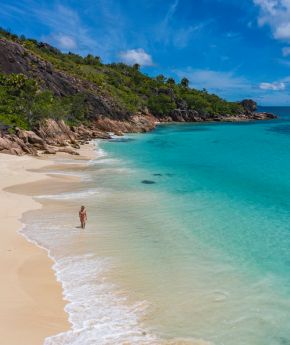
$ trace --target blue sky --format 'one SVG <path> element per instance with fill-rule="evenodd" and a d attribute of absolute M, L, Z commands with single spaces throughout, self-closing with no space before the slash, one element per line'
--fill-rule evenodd
<path fill-rule="evenodd" d="M 188 78 L 192 87 L 205 88 L 229 100 L 237 100 L 250 97 L 265 105 L 290 105 L 290 0 L 81 0 L 44 1 L 26 0 L 18 1 L 0 0 L 0 25 L 5 28 L 9 28 L 12 32 L 48 42 L 65 52 L 70 51 L 84 55 L 90 53 L 100 56 L 104 62 L 122 61 L 129 64 L 136 62 L 142 65 L 142 70 L 149 75 L 162 74 L 173 77 L 177 80 L 184 76 Z"/>

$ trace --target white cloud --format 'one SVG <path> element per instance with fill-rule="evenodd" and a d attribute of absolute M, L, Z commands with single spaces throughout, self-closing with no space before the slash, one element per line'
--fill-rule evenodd
<path fill-rule="evenodd" d="M 278 25 L 277 25 L 275 29 L 274 36 L 275 38 L 285 40 L 289 40 L 290 38 L 290 23 L 282 23 Z"/>
<path fill-rule="evenodd" d="M 288 67 L 290 67 L 290 61 L 289 61 L 285 59 L 276 59 L 276 60 L 279 64 L 284 65 Z"/>
<path fill-rule="evenodd" d="M 71 49 L 75 49 L 77 46 L 77 44 L 74 38 L 73 37 L 62 34 L 60 34 L 55 36 L 55 41 L 56 41 L 58 46 L 61 48 L 68 50 Z"/>
<path fill-rule="evenodd" d="M 187 68 L 187 70 L 183 71 L 176 71 L 176 74 L 180 77 L 186 76 L 190 81 L 192 86 L 199 89 L 205 88 L 208 89 L 222 90 L 229 89 L 245 87 L 249 87 L 249 82 L 245 78 L 241 77 L 235 76 L 233 72 L 230 71 L 228 72 L 211 70 L 207 69 L 206 70 L 198 69 Z"/>
<path fill-rule="evenodd" d="M 34 16 L 40 21 L 50 28 L 51 34 L 41 39 L 45 40 L 61 49 L 68 50 L 76 49 L 82 51 L 93 50 L 98 46 L 95 40 L 91 38 L 88 30 L 81 20 L 77 12 L 71 8 L 60 5 L 52 7 L 34 7 L 33 12 Z"/>
<path fill-rule="evenodd" d="M 58 0 L 55 5 L 54 2 L 41 2 L 33 7 L 33 12 L 34 20 L 40 22 L 50 29 L 50 34 L 42 39 L 61 49 L 77 52 L 83 55 L 90 53 L 101 56 L 102 60 L 107 62 L 112 60 L 115 56 L 117 51 L 125 50 L 127 47 L 127 42 L 124 33 L 124 18 L 118 6 L 116 6 L 114 1 L 104 0 L 94 0 L 88 7 L 86 15 L 89 21 L 93 20 L 99 24 L 94 27 L 90 27 L 76 9 L 68 6 L 61 5 Z M 75 44 L 75 48 L 64 48 L 63 45 L 69 43 L 55 39 L 61 36 L 67 36 L 74 40 Z"/>
<path fill-rule="evenodd" d="M 125 51 L 123 51 L 120 53 L 120 57 L 122 60 L 124 62 L 130 65 L 134 64 L 138 64 L 142 66 L 151 66 L 153 65 L 152 56 L 147 53 L 146 53 L 144 49 L 140 48 L 138 49 L 133 49 Z"/>
<path fill-rule="evenodd" d="M 260 12 L 259 16 L 258 21 L 259 26 L 269 25 L 271 27 L 274 38 L 279 40 L 290 41 L 290 0 L 253 0 L 254 4 L 260 8 Z"/>
<path fill-rule="evenodd" d="M 172 41 L 174 45 L 178 48 L 185 48 L 192 37 L 193 34 L 203 29 L 205 25 L 206 24 L 199 24 L 194 26 L 190 26 L 187 28 L 181 28 L 177 30 L 175 30 L 172 34 Z"/>
<path fill-rule="evenodd" d="M 156 39 L 160 41 L 164 44 L 168 44 L 171 38 L 171 22 L 175 14 L 177 8 L 179 4 L 179 0 L 174 0 L 169 6 L 165 15 L 158 26 L 157 27 L 156 35 Z"/>
<path fill-rule="evenodd" d="M 226 35 L 227 38 L 232 39 L 237 39 L 241 38 L 241 34 L 237 32 L 227 32 Z"/>
<path fill-rule="evenodd" d="M 258 103 L 259 104 L 263 105 L 267 105 L 274 106 L 272 105 L 283 106 L 289 106 L 290 104 L 290 98 L 288 92 L 283 91 L 279 92 L 275 92 L 269 91 L 267 92 L 265 91 L 261 94 L 256 96 L 255 99 Z"/>
<path fill-rule="evenodd" d="M 241 76 L 237 76 L 234 71 L 222 71 L 194 69 L 189 67 L 184 70 L 175 70 L 174 72 L 179 78 L 186 77 L 189 79 L 191 87 L 199 89 L 205 88 L 210 92 L 212 92 L 228 100 L 235 101 L 248 98 L 254 99 L 256 101 L 260 104 L 267 105 L 290 105 L 290 97 L 287 86 L 290 84 L 290 76 L 285 77 L 273 83 L 265 82 L 259 84 L 252 82 Z"/>
<path fill-rule="evenodd" d="M 283 57 L 284 56 L 289 56 L 290 54 L 290 47 L 284 47 L 282 50 Z"/>
<path fill-rule="evenodd" d="M 245 78 L 237 75 L 232 71 L 219 71 L 207 69 L 193 69 L 189 67 L 184 70 L 174 70 L 175 74 L 180 78 L 185 77 L 189 79 L 191 87 L 198 89 L 206 89 L 210 92 L 215 93 L 220 96 L 230 100 L 237 100 L 245 98 L 250 98 L 254 97 L 255 90 L 250 82 Z"/>
<path fill-rule="evenodd" d="M 175 14 L 177 8 L 179 4 L 179 0 L 175 0 L 169 7 L 167 12 L 163 20 L 163 25 L 165 26 L 169 25 L 168 24 L 171 20 Z"/>
<path fill-rule="evenodd" d="M 84 55 L 91 53 L 101 56 L 103 60 L 111 61 L 112 57 L 115 56 L 115 51 L 126 49 L 127 42 L 123 34 L 123 18 L 117 7 L 113 1 L 105 0 L 96 0 L 90 4 L 91 9 L 86 14 L 86 18 L 97 21 L 102 20 L 103 26 L 90 27 L 82 18 L 76 9 L 66 5 L 62 5 L 60 1 L 49 1 L 25 0 L 17 2 L 17 6 L 3 6 L 3 15 L 9 15 L 15 22 L 24 16 L 28 17 L 30 21 L 38 25 L 46 27 L 48 34 L 40 37 L 42 41 L 47 42 L 62 50 L 66 51 L 70 50 Z"/>
<path fill-rule="evenodd" d="M 271 83 L 267 82 L 262 82 L 261 84 L 260 82 L 259 88 L 262 90 L 267 90 L 278 91 L 285 90 L 286 86 L 284 82 L 275 82 Z"/>
<path fill-rule="evenodd" d="M 200 32 L 201 30 L 211 22 L 211 20 L 201 23 L 193 23 L 192 25 L 184 26 L 180 26 L 180 22 L 176 13 L 177 12 L 180 0 L 173 0 L 169 5 L 165 14 L 163 18 L 160 22 L 155 28 L 156 32 L 155 31 L 154 39 L 155 39 L 164 45 L 173 44 L 176 48 L 181 49 L 185 48 L 196 33 Z"/>
<path fill-rule="evenodd" d="M 266 105 L 270 105 L 289 106 L 290 104 L 290 97 L 287 85 L 288 86 L 290 82 L 290 77 L 288 76 L 283 78 L 278 81 L 271 83 L 266 82 L 260 84 L 256 94 L 255 99 L 259 104 Z"/>

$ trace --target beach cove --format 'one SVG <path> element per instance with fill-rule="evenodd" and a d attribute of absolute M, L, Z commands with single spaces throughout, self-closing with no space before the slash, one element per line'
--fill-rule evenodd
<path fill-rule="evenodd" d="M 49 178 L 49 183 L 36 181 L 24 186 L 12 187 L 9 191 L 31 195 L 43 207 L 25 213 L 21 220 L 26 226 L 21 230 L 28 239 L 47 249 L 55 262 L 54 268 L 58 281 L 62 283 L 64 303 L 59 289 L 55 299 L 60 299 L 60 308 L 54 314 L 62 315 L 64 307 L 71 325 L 67 327 L 66 319 L 58 324 L 59 328 L 43 335 L 44 345 L 101 345 L 220 344 L 231 345 L 234 338 L 236 344 L 284 344 L 289 338 L 289 278 L 287 260 L 289 249 L 287 220 L 288 214 L 288 130 L 289 122 L 288 109 L 281 110 L 281 119 L 274 122 L 258 122 L 238 124 L 181 124 L 163 125 L 148 134 L 135 134 L 106 141 L 97 141 L 89 150 L 96 153 L 89 159 L 55 156 L 53 165 L 44 164 L 35 175 Z M 85 231 L 79 230 L 77 213 L 81 203 L 87 206 L 89 222 Z"/>
<path fill-rule="evenodd" d="M 0 53 L 0 345 L 290 345 L 290 46 L 290 0 L 254 0 L 245 2 L 224 0 L 192 1 L 171 0 L 167 1 L 20 1 L 2 0 L 1 4 Z"/>

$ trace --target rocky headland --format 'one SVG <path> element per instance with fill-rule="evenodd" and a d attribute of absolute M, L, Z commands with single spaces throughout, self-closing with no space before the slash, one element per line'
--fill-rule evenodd
<path fill-rule="evenodd" d="M 13 41 L 10 36 L 0 38 L 0 72 L 5 75 L 14 74 L 19 74 L 36 81 L 39 86 L 40 90 L 48 90 L 57 98 L 74 97 L 79 94 L 84 95 L 82 101 L 86 108 L 85 121 L 79 121 L 73 124 L 65 119 L 49 117 L 43 118 L 28 129 L 9 125 L 0 119 L 0 153 L 19 155 L 55 154 L 57 152 L 64 152 L 75 155 L 80 145 L 94 138 L 109 139 L 112 134 L 121 136 L 125 133 L 152 131 L 158 123 L 169 122 L 231 122 L 273 119 L 277 117 L 271 113 L 257 112 L 257 104 L 251 100 L 245 100 L 239 103 L 230 103 L 219 99 L 220 104 L 225 105 L 224 109 L 232 109 L 229 113 L 223 110 L 212 112 L 203 108 L 197 109 L 192 106 L 185 96 L 194 92 L 195 97 L 204 97 L 209 104 L 211 95 L 194 90 L 185 85 L 178 85 L 158 81 L 143 75 L 139 72 L 138 67 L 131 71 L 133 67 L 125 66 L 103 65 L 89 66 L 93 71 L 97 71 L 95 75 L 82 73 L 83 65 L 63 62 L 66 56 L 47 44 L 20 40 L 16 36 Z M 118 84 L 111 86 L 108 81 L 100 83 L 95 81 L 96 77 L 111 76 L 115 68 L 121 69 L 125 79 L 132 72 L 131 80 L 138 78 L 144 83 L 150 82 L 150 94 L 145 90 L 144 95 L 135 87 L 140 81 L 134 81 L 136 98 L 140 104 L 134 108 L 130 107 L 130 102 L 125 103 L 118 93 Z M 160 96 L 160 104 L 165 100 L 170 106 L 161 109 L 157 107 Z M 120 87 L 124 88 L 124 79 L 120 81 Z M 117 90 L 115 95 L 113 90 Z"/>

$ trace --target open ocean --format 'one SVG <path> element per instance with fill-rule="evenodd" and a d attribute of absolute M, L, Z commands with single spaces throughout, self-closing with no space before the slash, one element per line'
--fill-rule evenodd
<path fill-rule="evenodd" d="M 66 164 L 65 173 L 79 175 L 84 179 L 75 190 L 59 194 L 37 196 L 45 203 L 44 208 L 25 216 L 26 228 L 22 231 L 28 238 L 49 250 L 50 255 L 56 262 L 54 268 L 63 285 L 65 297 L 69 302 L 66 308 L 73 326 L 71 331 L 46 339 L 45 345 L 203 344 L 228 345 L 290 345 L 290 108 L 262 108 L 280 116 L 278 120 L 242 123 L 217 123 L 160 125 L 152 132 L 145 134 L 132 134 L 109 141 L 97 142 L 98 157 L 77 169 Z M 77 212 L 80 204 L 86 205 L 89 219 L 87 228 L 83 233 L 78 227 Z"/>

